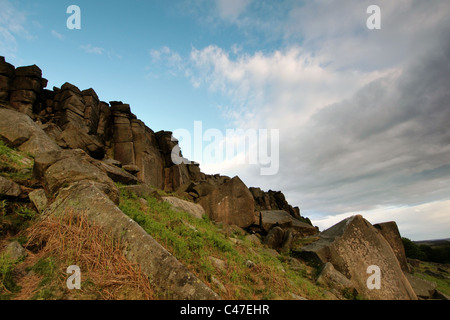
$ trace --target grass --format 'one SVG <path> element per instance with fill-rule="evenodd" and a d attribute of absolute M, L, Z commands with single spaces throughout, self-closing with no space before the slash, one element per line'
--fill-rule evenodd
<path fill-rule="evenodd" d="M 25 183 L 31 180 L 32 176 L 32 170 L 34 162 L 33 156 L 24 152 L 20 152 L 14 149 L 7 146 L 4 142 L 0 140 L 0 173 L 3 177 L 8 178 L 18 183 Z"/>
<path fill-rule="evenodd" d="M 21 289 L 17 284 L 14 278 L 14 271 L 17 261 L 12 260 L 7 254 L 1 254 L 0 257 L 0 300 L 7 300 L 11 298 L 16 293 Z"/>
<path fill-rule="evenodd" d="M 414 275 L 420 278 L 437 283 L 437 290 L 438 290 L 448 296 L 450 296 L 450 279 L 446 278 L 450 275 L 448 273 L 442 274 L 438 269 L 437 265 L 433 263 L 420 261 L 419 267 L 414 269 Z M 443 277 L 434 276 L 426 273 L 427 270 L 431 271 L 435 274 L 439 275 L 440 273 Z"/>
<path fill-rule="evenodd" d="M 150 285 L 149 279 L 143 274 L 138 266 L 128 261 L 123 253 L 123 249 L 119 241 L 114 239 L 99 227 L 89 222 L 85 216 L 75 215 L 70 212 L 62 217 L 49 216 L 35 224 L 27 230 L 28 241 L 26 247 L 31 250 L 38 252 L 32 260 L 36 260 L 26 269 L 33 272 L 40 279 L 27 286 L 26 294 L 22 295 L 21 299 L 63 299 L 69 296 L 75 299 L 92 300 L 90 299 L 115 300 L 121 299 L 142 300 L 154 299 L 155 295 Z M 66 286 L 65 282 L 70 275 L 65 272 L 69 265 L 78 265 L 82 272 L 82 289 L 70 291 Z"/>
<path fill-rule="evenodd" d="M 270 252 L 261 245 L 256 245 L 240 236 L 238 244 L 233 243 L 223 229 L 213 223 L 206 217 L 199 219 L 193 217 L 186 213 L 175 210 L 166 202 L 160 202 L 151 196 L 146 198 L 146 205 L 139 201 L 138 197 L 123 191 L 121 195 L 120 209 L 140 225 L 163 246 L 204 282 L 210 286 L 225 299 L 259 300 L 264 299 L 292 299 L 290 293 L 313 299 L 324 299 L 322 289 L 314 284 L 308 277 L 306 269 L 302 272 L 291 270 L 283 258 L 273 256 Z M 220 268 L 213 263 L 211 256 L 226 262 L 226 268 Z M 213 279 L 217 279 L 225 288 L 227 292 L 221 292 L 219 287 Z M 254 264 L 248 264 L 249 260 Z"/>

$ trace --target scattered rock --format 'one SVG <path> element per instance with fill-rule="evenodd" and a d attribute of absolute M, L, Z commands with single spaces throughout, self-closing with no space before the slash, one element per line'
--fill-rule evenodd
<path fill-rule="evenodd" d="M 218 279 L 213 276 L 211 276 L 211 281 L 213 285 L 214 285 L 218 288 L 221 293 L 226 294 L 228 293 L 227 289 L 225 287 Z"/>
<path fill-rule="evenodd" d="M 33 191 L 28 194 L 30 200 L 34 205 L 40 214 L 41 213 L 46 209 L 48 204 L 48 200 L 44 190 L 43 189 L 40 189 Z"/>
<path fill-rule="evenodd" d="M 259 237 L 255 234 L 249 234 L 251 235 L 247 235 L 246 234 L 245 239 L 248 241 L 256 245 L 260 245 L 261 243 L 261 241 Z"/>
<path fill-rule="evenodd" d="M 218 269 L 222 271 L 226 271 L 227 267 L 228 269 L 228 264 L 226 262 L 222 260 L 212 256 L 208 256 L 208 258 L 213 265 Z"/>
<path fill-rule="evenodd" d="M 291 292 L 288 294 L 291 296 L 293 300 L 305 301 L 309 300 L 305 298 L 295 294 Z"/>
<path fill-rule="evenodd" d="M 21 195 L 22 191 L 19 185 L 12 181 L 1 176 L 0 177 L 0 196 L 14 197 L 18 197 Z"/>
<path fill-rule="evenodd" d="M 246 267 L 251 268 L 255 267 L 256 265 L 253 261 L 249 260 L 248 259 L 245 263 Z"/>
<path fill-rule="evenodd" d="M 27 254 L 26 250 L 22 247 L 20 243 L 16 241 L 14 241 L 9 243 L 6 249 L 6 253 L 9 257 L 10 259 L 15 261 L 26 257 L 28 255 Z"/>

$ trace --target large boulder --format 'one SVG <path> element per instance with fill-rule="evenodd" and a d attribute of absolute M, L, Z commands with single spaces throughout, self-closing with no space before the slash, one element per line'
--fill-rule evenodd
<path fill-rule="evenodd" d="M 127 216 L 98 188 L 91 181 L 82 181 L 74 184 L 68 188 L 62 190 L 48 211 L 50 214 L 63 215 L 68 213 L 86 216 L 89 220 L 98 225 L 113 236 L 119 239 L 125 250 L 126 256 L 132 261 L 139 264 L 142 270 L 149 278 L 153 286 L 167 298 L 181 300 L 215 300 L 221 298 L 202 282 L 133 220 Z"/>
<path fill-rule="evenodd" d="M 33 122 L 31 118 L 25 114 L 12 110 L 0 108 L 0 139 L 4 140 L 9 145 L 17 148 L 21 151 L 27 152 L 35 155 L 38 153 L 61 150 L 60 148 L 37 124 Z"/>
<path fill-rule="evenodd" d="M 108 195 L 113 202 L 119 203 L 119 192 L 113 181 L 108 176 L 100 164 L 90 157 L 81 149 L 63 150 L 50 152 L 39 154 L 35 157 L 35 161 L 33 171 L 34 176 L 40 181 L 50 194 L 56 194 L 61 188 L 69 186 L 80 181 L 91 181 L 106 194 Z"/>
<path fill-rule="evenodd" d="M 396 222 L 392 221 L 390 222 L 380 223 L 374 225 L 388 242 L 393 250 L 399 262 L 401 267 L 404 272 L 410 272 L 402 239 Z"/>
<path fill-rule="evenodd" d="M 255 223 L 254 204 L 254 200 L 252 195 L 246 186 L 239 177 L 235 177 L 224 184 L 215 188 L 208 194 L 200 199 L 199 203 L 205 210 L 208 215 L 213 221 L 226 223 L 232 225 L 236 225 L 242 228 L 246 228 Z"/>
<path fill-rule="evenodd" d="M 308 258 L 323 263 L 329 262 L 333 264 L 334 268 L 351 280 L 353 285 L 361 296 L 367 299 L 382 300 L 403 300 L 418 299 L 413 289 L 404 274 L 394 252 L 389 244 L 379 231 L 360 215 L 346 219 L 321 233 L 319 240 L 309 245 L 302 248 L 301 254 L 304 258 Z M 381 285 L 380 289 L 369 289 L 367 284 L 368 278 L 372 275 L 367 273 L 370 266 L 377 266 L 381 272 Z"/>

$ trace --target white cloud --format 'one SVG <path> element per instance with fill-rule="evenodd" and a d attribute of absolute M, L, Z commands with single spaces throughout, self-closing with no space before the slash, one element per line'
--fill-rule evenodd
<path fill-rule="evenodd" d="M 163 66 L 165 71 L 172 75 L 177 75 L 181 73 L 184 76 L 188 71 L 185 59 L 182 58 L 179 53 L 172 50 L 169 47 L 165 46 L 159 49 L 150 49 L 149 53 L 151 60 L 151 65 L 146 68 L 151 71 L 150 75 L 155 77 L 155 73 L 153 73 L 153 70 L 162 68 Z"/>
<path fill-rule="evenodd" d="M 247 7 L 251 2 L 253 0 L 216 0 L 216 3 L 219 14 L 223 19 L 231 20 L 235 20 L 238 16 L 242 14 Z"/>
<path fill-rule="evenodd" d="M 191 50 L 192 69 L 190 78 L 194 86 L 204 86 L 229 98 L 232 104 L 224 108 L 237 128 L 277 128 L 281 130 L 281 171 L 276 177 L 260 177 L 258 168 L 251 166 L 237 166 L 229 162 L 218 164 L 201 164 L 203 168 L 230 175 L 238 174 L 248 185 L 282 190 L 292 204 L 300 206 L 306 216 L 318 221 L 328 215 L 344 218 L 353 213 L 369 213 L 376 209 L 380 218 L 386 207 L 413 207 L 429 217 L 426 227 L 430 230 L 422 230 L 426 219 L 405 210 L 387 211 L 394 214 L 410 236 L 430 235 L 436 231 L 441 237 L 445 232 L 442 227 L 443 216 L 449 216 L 450 172 L 450 141 L 448 100 L 450 43 L 448 33 L 450 7 L 448 3 L 433 1 L 429 3 L 405 0 L 396 2 L 382 2 L 383 28 L 381 33 L 372 33 L 365 28 L 365 3 L 354 5 L 322 1 L 309 3 L 297 11 L 291 10 L 292 19 L 285 26 L 286 38 L 293 39 L 295 28 L 302 28 L 299 37 L 303 37 L 303 46 L 289 44 L 285 49 L 253 54 L 232 50 L 233 55 L 216 45 Z M 435 216 L 425 203 L 439 202 L 440 216 Z"/>
<path fill-rule="evenodd" d="M 415 206 L 394 208 L 390 207 L 383 207 L 368 211 L 360 212 L 348 212 L 343 214 L 328 216 L 314 220 L 314 224 L 322 230 L 328 229 L 335 224 L 353 215 L 360 214 L 372 224 L 391 221 L 395 221 L 399 228 L 402 237 L 410 238 L 413 240 L 427 240 L 449 238 L 448 227 L 450 224 L 450 201 L 442 201 L 432 202 Z"/>
<path fill-rule="evenodd" d="M 56 31 L 55 30 L 51 30 L 51 34 L 56 38 L 60 40 L 64 39 L 64 36 Z"/>
<path fill-rule="evenodd" d="M 24 38 L 28 40 L 33 40 L 34 38 L 28 31 L 25 26 L 27 21 L 25 13 L 17 9 L 10 1 L 4 0 L 0 0 L 0 50 L 4 56 L 9 56 L 14 57 L 18 49 L 17 37 Z"/>
<path fill-rule="evenodd" d="M 91 45 L 92 44 L 87 44 L 89 45 L 81 45 L 80 48 L 87 53 L 90 54 L 102 55 L 104 53 L 104 49 L 100 47 L 96 47 Z"/>

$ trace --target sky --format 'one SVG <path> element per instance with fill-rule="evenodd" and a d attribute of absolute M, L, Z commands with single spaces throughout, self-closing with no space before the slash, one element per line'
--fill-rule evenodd
<path fill-rule="evenodd" d="M 154 131 L 172 131 L 178 139 L 184 156 L 199 163 L 203 172 L 238 176 L 250 187 L 282 191 L 291 205 L 300 207 L 301 213 L 323 230 L 352 215 L 360 214 L 372 223 L 396 221 L 403 236 L 415 240 L 450 238 L 450 2 L 446 0 L 350 1 L 329 0 L 309 1 L 279 0 L 178 0 L 168 1 L 0 0 L 0 54 L 15 66 L 37 64 L 43 71 L 43 76 L 49 80 L 48 89 L 69 82 L 82 89 L 93 88 L 102 101 L 122 101 L 131 105 L 132 111 Z M 67 23 L 73 13 L 66 10 L 71 4 L 80 7 L 80 29 L 69 29 Z M 380 29 L 369 29 L 367 25 L 374 12 L 366 10 L 373 4 L 380 8 Z M 245 143 L 249 145 L 229 153 L 221 151 L 228 142 Z M 268 176 L 261 173 L 269 162 L 276 170 Z M 255 133 L 258 140 L 252 140 L 247 133 Z M 265 158 L 257 150 L 270 151 Z"/>

